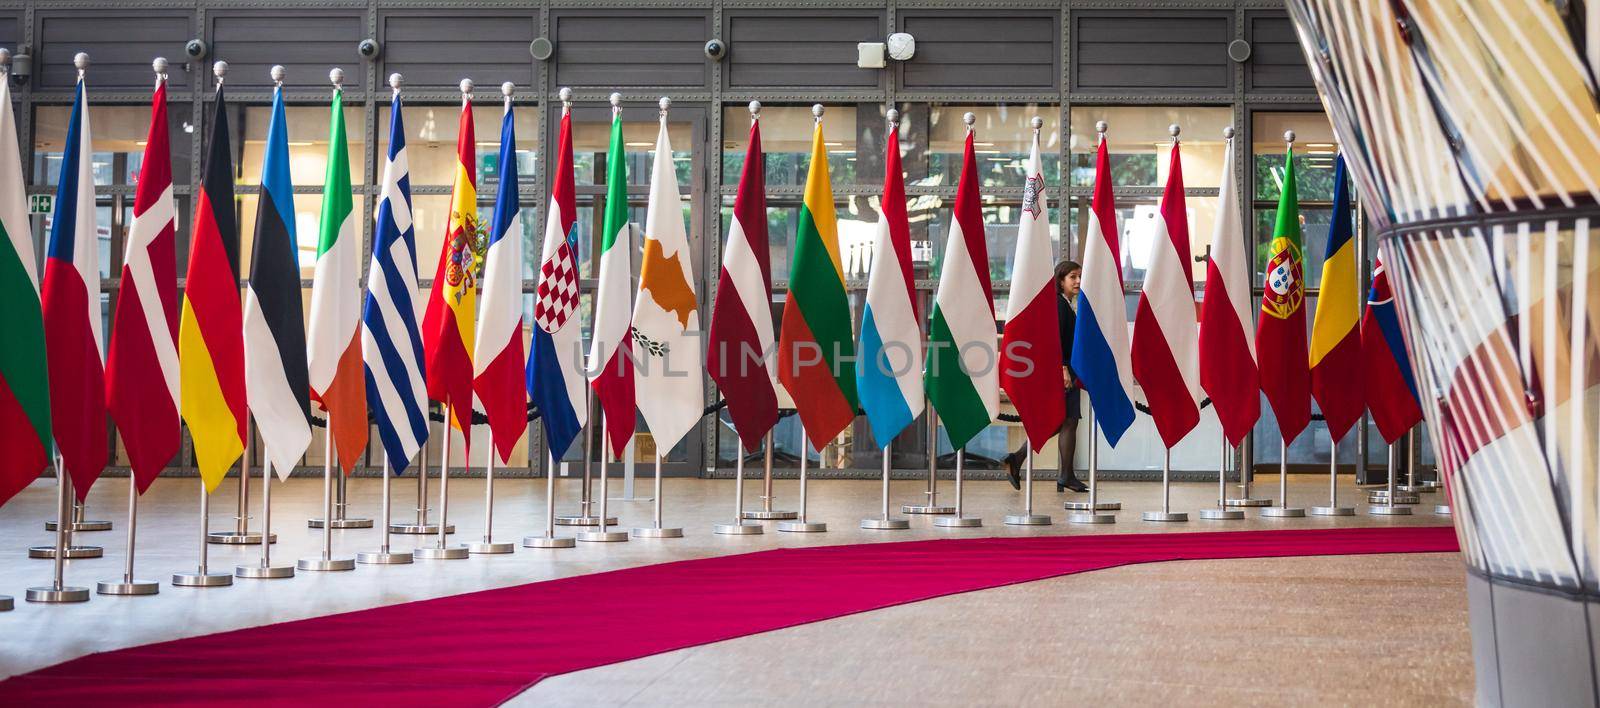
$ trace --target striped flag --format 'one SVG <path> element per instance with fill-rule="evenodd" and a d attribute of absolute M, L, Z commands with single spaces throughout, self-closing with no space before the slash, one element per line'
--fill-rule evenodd
<path fill-rule="evenodd" d="M 1133 381 L 1120 255 L 1119 234 L 1107 146 L 1102 134 L 1096 157 L 1095 183 L 1082 254 L 1083 273 L 1077 305 L 1071 365 L 1084 389 L 1089 392 L 1092 409 L 1108 444 L 1114 448 L 1135 419 Z"/>
<path fill-rule="evenodd" d="M 1064 382 L 1059 363 L 1063 361 L 1057 300 L 1061 298 L 1054 283 L 1048 213 L 1039 149 L 1039 134 L 1035 131 L 1026 170 L 1026 179 L 1019 222 L 1014 264 L 1000 354 L 999 381 L 1015 406 L 1033 450 L 1037 452 L 1059 432 L 1066 415 L 1065 397 L 1062 392 Z"/>
<path fill-rule="evenodd" d="M 1422 420 L 1416 381 L 1407 353 L 1388 276 L 1382 260 L 1375 261 L 1371 288 L 1360 329 L 1363 375 L 1367 384 L 1368 402 L 1374 422 L 1385 441 L 1391 444 Z"/>
<path fill-rule="evenodd" d="M 341 86 L 334 89 L 330 111 L 329 148 L 307 336 L 307 361 L 311 396 L 325 409 L 338 465 L 348 474 L 366 450 L 369 434 L 366 393 L 361 356 L 361 291 L 360 278 L 361 238 L 354 215 Z"/>
<path fill-rule="evenodd" d="M 1175 140 L 1171 152 L 1168 178 L 1161 203 L 1159 219 L 1152 220 L 1152 251 L 1136 313 L 1131 350 L 1133 373 L 1143 390 L 1154 422 L 1166 448 L 1173 448 L 1199 422 L 1198 363 L 1196 315 L 1191 268 L 1191 255 L 1179 146 Z"/>
<path fill-rule="evenodd" d="M 208 491 L 214 491 L 230 468 L 243 454 L 248 419 L 242 317 L 238 271 L 240 244 L 237 224 L 227 105 L 222 85 L 217 86 L 201 188 L 197 197 L 179 329 L 180 411 L 189 429 L 199 472 Z"/>
<path fill-rule="evenodd" d="M 579 272 L 576 261 L 577 217 L 575 194 L 574 163 L 570 107 L 563 107 L 549 215 L 536 282 L 533 331 L 526 374 L 526 390 L 540 412 L 548 449 L 557 460 L 563 456 L 587 421 L 588 409 L 584 391 L 583 354 L 581 347 L 581 324 L 577 316 L 580 304 Z"/>
<path fill-rule="evenodd" d="M 855 384 L 854 347 L 848 298 L 845 288 L 823 130 L 820 119 L 815 123 L 810 161 L 793 253 L 788 295 L 785 302 L 778 349 L 778 377 L 794 401 L 803 426 L 814 449 L 821 450 L 854 419 L 858 405 Z"/>
<path fill-rule="evenodd" d="M 243 326 L 246 384 L 249 406 L 264 445 L 266 459 L 285 481 L 310 442 L 308 372 L 299 267 L 283 93 L 280 85 L 275 93 L 264 152 L 249 284 L 245 297 Z"/>
<path fill-rule="evenodd" d="M 1359 292 L 1359 270 L 1353 238 L 1351 206 L 1345 162 L 1341 154 L 1336 160 L 1334 198 L 1317 304 L 1309 345 L 1310 385 L 1334 441 L 1342 439 L 1366 411 L 1362 372 L 1361 303 Z"/>
<path fill-rule="evenodd" d="M 426 420 L 427 397 L 422 347 L 414 303 L 417 285 L 417 263 L 402 105 L 398 89 L 392 98 L 390 135 L 377 214 L 361 331 L 368 397 L 391 470 L 402 473 L 427 440 L 430 429 Z"/>
<path fill-rule="evenodd" d="M 1239 196 L 1233 180 L 1233 143 L 1230 138 L 1222 164 L 1221 191 L 1209 256 L 1198 338 L 1200 386 L 1210 397 L 1224 434 L 1230 445 L 1238 447 L 1260 416 L 1259 376 L 1256 365 L 1253 339 L 1248 334 L 1251 328 L 1251 275 L 1244 231 L 1240 221 Z"/>
<path fill-rule="evenodd" d="M 1272 240 L 1269 244 L 1266 280 L 1256 335 L 1261 387 L 1276 417 L 1283 443 L 1291 442 L 1308 424 L 1310 419 L 1310 385 L 1305 321 L 1302 243 L 1298 211 L 1297 193 L 1292 148 L 1286 156 L 1282 189 Z"/>
<path fill-rule="evenodd" d="M 959 450 L 997 417 L 999 409 L 995 320 L 984 224 L 982 217 L 972 132 L 969 128 L 965 144 L 962 173 L 958 185 L 951 227 L 946 243 L 930 328 L 925 380 L 927 394 L 945 428 L 952 447 Z"/>
<path fill-rule="evenodd" d="M 7 452 L 0 460 L 0 506 L 37 478 L 48 464 L 52 435 L 45 338 L 40 304 L 39 283 L 21 165 L 16 119 L 11 100 L 10 81 L 0 81 L 0 186 L 0 259 L 0 300 L 7 304 L 0 308 L 0 329 L 8 333 L 0 348 L 0 448 Z"/>
<path fill-rule="evenodd" d="M 626 169 L 620 108 L 614 108 L 607 160 L 607 194 L 598 271 L 598 286 L 594 296 L 594 322 L 588 364 L 590 383 L 601 403 L 613 456 L 620 458 L 635 429 L 635 382 L 633 366 L 631 307 L 632 247 L 628 217 Z"/>
<path fill-rule="evenodd" d="M 109 340 L 106 373 L 108 407 L 122 437 L 139 492 L 143 493 L 177 453 L 180 445 L 179 374 L 175 239 L 176 211 L 173 196 L 167 115 L 167 87 L 164 75 L 156 84 L 147 139 L 135 196 L 132 221 L 126 239 L 113 329 Z"/>
<path fill-rule="evenodd" d="M 758 117 L 753 116 L 746 155 L 733 208 L 727 245 L 723 255 L 714 309 L 711 318 L 707 367 L 728 407 L 730 419 L 747 453 L 759 449 L 765 435 L 777 422 L 779 388 L 769 355 L 776 342 L 771 313 L 771 277 L 766 205 L 764 194 L 764 169 Z"/>
<path fill-rule="evenodd" d="M 911 243 L 897 129 L 887 131 L 884 186 L 860 333 L 860 362 L 855 374 L 857 390 L 877 447 L 887 447 L 925 408 L 925 398 L 920 379 L 923 354 L 911 258 Z"/>
<path fill-rule="evenodd" d="M 683 201 L 676 178 L 667 126 L 667 115 L 662 111 L 652 169 L 639 286 L 633 310 L 633 335 L 640 359 L 634 373 L 639 411 L 651 432 L 658 453 L 664 456 L 701 420 L 704 403 L 700 320 L 691 264 L 691 254 L 683 217 Z"/>
<path fill-rule="evenodd" d="M 474 132 L 470 96 L 464 95 L 459 119 L 454 182 L 449 217 L 422 325 L 422 336 L 426 358 L 425 371 L 429 398 L 453 408 L 459 418 L 472 410 L 472 365 L 470 347 L 474 339 L 478 269 L 476 242 L 479 229 L 477 209 Z M 464 429 L 457 419 L 451 419 L 457 429 Z M 465 435 L 466 444 L 470 445 L 470 435 Z"/>
<path fill-rule="evenodd" d="M 56 447 L 71 478 L 77 498 L 82 501 L 104 467 L 108 458 L 104 372 L 101 333 L 101 298 L 91 133 L 85 83 L 80 73 L 70 117 L 50 229 L 42 291 L 42 312 L 49 367 L 50 408 Z"/>
<path fill-rule="evenodd" d="M 508 90 L 505 97 L 499 156 L 500 173 L 482 284 L 481 322 L 477 329 L 473 352 L 474 370 L 473 388 L 485 411 L 494 447 L 503 463 L 508 463 L 513 449 L 527 429 L 527 395 L 523 380 L 524 354 L 522 338 L 522 306 L 521 277 L 524 258 L 519 216 L 516 147 L 512 102 Z"/>

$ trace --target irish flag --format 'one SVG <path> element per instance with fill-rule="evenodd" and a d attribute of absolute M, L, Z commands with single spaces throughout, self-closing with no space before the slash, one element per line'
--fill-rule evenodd
<path fill-rule="evenodd" d="M 783 312 L 779 343 L 779 378 L 793 400 L 811 444 L 818 451 L 837 436 L 855 417 L 858 403 L 855 384 L 854 347 L 849 304 L 842 270 L 835 213 L 820 116 L 815 123 L 809 169 L 793 252 L 788 295 Z"/>
<path fill-rule="evenodd" d="M 924 376 L 927 394 L 944 425 L 952 447 L 960 450 L 999 414 L 999 390 L 997 372 L 996 329 L 984 226 L 982 219 L 972 132 L 970 128 L 965 143 L 962 173 L 959 180 L 952 223 L 945 249 L 929 337 L 929 349 Z"/>
<path fill-rule="evenodd" d="M 1053 281 L 1052 253 L 1047 206 L 1039 152 L 1039 136 L 1037 128 L 1034 133 L 1022 201 L 1011 285 L 1001 349 L 999 381 L 1016 407 L 1032 449 L 1038 451 L 1059 432 L 1065 416 L 1064 380 L 1059 364 L 1063 361 L 1057 301 L 1060 297 Z"/>
<path fill-rule="evenodd" d="M 613 454 L 620 458 L 635 429 L 635 382 L 632 366 L 632 314 L 631 310 L 632 244 L 630 238 L 627 205 L 627 186 L 621 108 L 614 107 L 607 166 L 607 195 L 598 272 L 599 283 L 594 296 L 594 321 L 588 365 L 592 387 L 601 404 Z"/>
<path fill-rule="evenodd" d="M 0 347 L 0 448 L 7 452 L 0 460 L 0 505 L 34 480 L 48 464 L 52 436 L 47 367 L 37 271 L 21 166 L 16 119 L 12 106 L 9 81 L 0 81 L 0 231 L 0 302 L 0 329 L 7 333 Z"/>

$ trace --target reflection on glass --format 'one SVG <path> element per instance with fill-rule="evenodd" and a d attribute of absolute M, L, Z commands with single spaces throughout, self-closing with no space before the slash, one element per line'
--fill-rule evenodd
<path fill-rule="evenodd" d="M 455 152 L 460 114 L 460 103 L 444 105 L 404 105 L 402 116 L 407 134 L 405 142 L 411 185 L 451 186 L 455 179 L 457 160 Z M 502 112 L 500 102 L 474 104 L 473 117 L 477 179 L 480 193 L 497 181 L 500 173 L 499 152 Z M 538 139 L 536 106 L 519 104 L 513 113 L 518 146 L 516 154 L 518 177 L 533 178 L 536 169 Z M 378 107 L 377 135 L 381 169 L 382 156 L 387 155 L 391 108 L 386 102 Z"/>
<path fill-rule="evenodd" d="M 91 104 L 89 110 L 92 139 L 92 158 L 95 186 L 105 186 L 118 184 L 135 185 L 142 162 L 150 120 L 149 102 L 139 106 L 103 106 Z M 66 130 L 70 120 L 71 106 L 40 106 L 35 109 L 33 174 L 35 184 L 55 185 L 58 181 Z M 173 183 L 182 184 L 189 180 L 190 148 L 194 127 L 179 117 L 185 111 L 174 111 L 169 106 L 168 119 Z"/>
<path fill-rule="evenodd" d="M 1232 124 L 1232 109 L 1220 107 L 1073 107 L 1071 115 L 1072 186 L 1093 186 L 1094 156 L 1098 142 L 1095 126 L 1098 121 L 1107 121 L 1113 186 L 1164 186 L 1172 142 L 1169 126 L 1176 123 L 1181 129 L 1184 182 L 1187 188 L 1219 188 L 1225 147 L 1222 130 Z"/>
<path fill-rule="evenodd" d="M 863 152 L 881 153 L 886 124 L 882 117 L 882 107 L 876 104 L 827 105 L 823 118 L 823 130 L 831 183 L 836 186 L 881 180 L 881 170 L 857 172 Z M 808 173 L 815 122 L 811 105 L 795 106 L 764 105 L 761 112 L 761 141 L 764 154 L 764 177 L 768 186 L 803 186 Z M 723 110 L 723 180 L 725 184 L 737 184 L 743 169 L 751 120 L 747 105 L 727 105 Z M 863 126 L 870 140 L 860 144 L 858 126 L 869 118 L 871 123 Z M 868 159 L 872 164 L 881 164 L 881 159 Z"/>
<path fill-rule="evenodd" d="M 1033 137 L 1032 118 L 1039 117 L 1045 121 L 1040 133 L 1040 150 L 1043 175 L 1047 185 L 1059 185 L 1060 147 L 1060 111 L 1057 105 L 1024 104 L 991 106 L 935 104 L 928 109 L 927 175 L 911 182 L 923 186 L 956 185 L 959 180 L 967 129 L 962 117 L 968 112 L 975 113 L 974 148 L 981 187 L 1022 187 L 1025 183 L 1024 167 L 1030 152 Z"/>
<path fill-rule="evenodd" d="M 609 147 L 611 124 L 609 120 L 603 122 L 579 120 L 575 114 L 573 127 L 575 184 L 580 185 L 605 185 L 604 160 Z M 659 131 L 659 123 L 653 120 L 643 121 L 623 121 L 624 151 L 628 185 L 645 186 L 649 184 L 654 150 Z M 668 136 L 673 148 L 672 157 L 680 190 L 687 194 L 693 182 L 692 147 L 696 144 L 692 123 L 687 121 L 673 121 L 669 115 Z"/>
<path fill-rule="evenodd" d="M 1303 201 L 1332 201 L 1334 185 L 1334 164 L 1338 149 L 1333 132 L 1324 114 L 1320 112 L 1299 112 L 1295 113 L 1255 113 L 1252 122 L 1252 162 L 1254 170 L 1254 199 L 1275 202 L 1281 194 L 1286 144 L 1284 140 L 1284 131 L 1293 130 L 1296 135 L 1294 164 L 1298 197 Z M 1306 252 L 1321 254 L 1320 250 Z"/>
<path fill-rule="evenodd" d="M 285 112 L 292 184 L 296 186 L 322 186 L 326 177 L 329 127 L 329 109 L 325 106 L 287 106 Z M 238 184 L 259 184 L 266 137 L 271 111 L 269 106 L 248 106 L 243 109 L 243 114 L 234 125 L 234 130 L 242 134 Z M 347 104 L 343 111 L 347 129 L 351 183 L 365 184 L 364 168 L 366 151 L 363 130 L 350 130 L 349 126 L 364 126 L 365 114 L 364 108 Z"/>

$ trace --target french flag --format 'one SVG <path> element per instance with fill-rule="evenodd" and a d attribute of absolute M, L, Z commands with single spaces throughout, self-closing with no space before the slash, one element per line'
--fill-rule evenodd
<path fill-rule="evenodd" d="M 540 412 L 548 449 L 556 460 L 562 457 L 588 420 L 579 321 L 577 317 L 580 295 L 575 250 L 577 219 L 570 107 L 563 106 L 556 166 L 553 176 L 551 203 L 537 280 L 534 313 L 535 320 L 526 371 L 526 385 L 529 396 Z"/>
<path fill-rule="evenodd" d="M 1152 221 L 1152 255 L 1136 313 L 1132 345 L 1133 372 L 1145 392 L 1152 418 L 1165 446 L 1170 449 L 1198 424 L 1198 347 L 1196 339 L 1196 315 L 1191 272 L 1191 253 L 1184 196 L 1179 146 L 1175 140 L 1171 153 L 1169 173 L 1160 208 L 1161 218 Z"/>
<path fill-rule="evenodd" d="M 1078 300 L 1071 361 L 1073 370 L 1089 394 L 1094 415 L 1108 443 L 1114 447 L 1135 420 L 1133 379 L 1120 258 L 1119 237 L 1107 146 L 1102 133 L 1097 155 L 1095 184 L 1082 258 L 1083 272 Z"/>
<path fill-rule="evenodd" d="M 485 261 L 479 317 L 473 354 L 474 369 L 473 388 L 486 413 L 494 447 L 503 463 L 508 463 L 513 449 L 526 430 L 526 392 L 521 380 L 525 360 L 522 342 L 521 272 L 523 261 L 521 230 L 519 218 L 516 145 L 511 94 L 512 86 L 508 83 L 501 87 L 505 96 L 499 162 L 502 167 L 491 225 L 491 233 Z"/>

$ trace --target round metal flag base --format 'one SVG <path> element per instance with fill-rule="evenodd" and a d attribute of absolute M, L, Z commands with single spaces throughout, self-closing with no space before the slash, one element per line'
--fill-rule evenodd
<path fill-rule="evenodd" d="M 1372 515 L 1411 515 L 1412 511 L 1409 507 L 1403 506 L 1395 506 L 1384 505 L 1380 506 L 1369 506 L 1368 513 Z"/>
<path fill-rule="evenodd" d="M 956 513 L 953 506 L 923 505 L 902 505 L 901 512 L 905 514 L 932 515 L 943 515 Z"/>
<path fill-rule="evenodd" d="M 235 576 L 240 578 L 255 579 L 281 579 L 295 577 L 295 566 L 264 566 L 258 565 L 241 565 L 236 567 Z"/>
<path fill-rule="evenodd" d="M 440 527 L 436 524 L 391 524 L 389 528 L 390 532 L 395 534 L 414 535 L 437 535 Z M 448 524 L 445 530 L 447 534 L 453 534 L 456 530 L 454 524 Z"/>
<path fill-rule="evenodd" d="M 327 559 L 315 558 L 313 559 L 300 559 L 296 566 L 299 570 L 319 572 L 346 571 L 354 570 L 356 564 L 352 558 L 337 559 Z"/>
<path fill-rule="evenodd" d="M 950 516 L 946 516 L 933 519 L 933 525 L 937 527 L 948 528 L 973 528 L 982 526 L 982 519 L 978 517 Z"/>
<path fill-rule="evenodd" d="M 791 520 L 799 518 L 797 512 L 793 511 L 771 510 L 773 511 L 755 510 L 748 510 L 741 513 L 742 518 L 748 520 Z"/>
<path fill-rule="evenodd" d="M 460 545 L 452 546 L 430 546 L 413 549 L 413 558 L 420 560 L 444 560 L 465 559 L 469 557 L 469 552 L 466 546 Z"/>
<path fill-rule="evenodd" d="M 1418 504 L 1420 500 L 1419 496 L 1414 493 L 1397 492 L 1394 496 L 1393 503 L 1399 505 L 1411 505 Z M 1368 503 L 1374 505 L 1381 505 L 1386 504 L 1389 500 L 1389 495 L 1383 491 L 1369 492 Z"/>
<path fill-rule="evenodd" d="M 1037 526 L 1042 525 L 1050 525 L 1053 521 L 1050 516 L 1046 515 L 1032 514 L 1015 514 L 1011 515 L 1006 515 L 1003 520 L 1004 524 L 1009 525 Z"/>
<path fill-rule="evenodd" d="M 1078 501 L 1068 501 L 1063 503 L 1063 509 L 1069 511 L 1116 511 L 1121 510 L 1121 502 L 1099 502 L 1095 503 L 1092 509 L 1088 502 Z"/>
<path fill-rule="evenodd" d="M 1187 512 L 1166 512 L 1148 511 L 1141 514 L 1141 520 L 1148 522 L 1186 522 L 1189 520 Z"/>
<path fill-rule="evenodd" d="M 521 541 L 524 548 L 541 548 L 546 549 L 567 548 L 571 548 L 575 547 L 576 543 L 575 539 L 567 537 L 528 536 Z"/>
<path fill-rule="evenodd" d="M 738 524 L 719 524 L 715 525 L 713 530 L 715 534 L 722 535 L 761 535 L 764 531 L 762 526 L 755 524 L 736 523 Z"/>
<path fill-rule="evenodd" d="M 827 531 L 827 526 L 824 522 L 801 521 L 786 521 L 778 524 L 777 527 L 780 532 L 803 533 L 818 533 Z"/>
<path fill-rule="evenodd" d="M 1397 490 L 1401 492 L 1410 493 L 1431 493 L 1435 491 L 1432 487 L 1421 485 L 1398 485 Z"/>
<path fill-rule="evenodd" d="M 1245 518 L 1245 512 L 1235 509 L 1203 509 L 1198 512 L 1198 517 L 1203 520 L 1241 520 Z"/>
<path fill-rule="evenodd" d="M 8 596 L 0 596 L 0 612 L 9 611 L 14 610 L 14 601 L 12 597 Z"/>
<path fill-rule="evenodd" d="M 249 532 L 241 534 L 236 532 L 222 532 L 210 532 L 207 536 L 207 542 L 211 544 L 230 545 L 259 545 L 261 541 L 261 533 Z M 277 540 L 276 534 L 271 534 L 270 542 L 276 544 Z"/>
<path fill-rule="evenodd" d="M 349 518 L 345 519 L 335 519 L 332 527 L 335 529 L 346 529 L 369 528 L 373 528 L 373 523 L 371 519 L 358 518 Z M 323 528 L 324 521 L 319 518 L 317 519 L 308 519 L 308 527 L 316 529 Z"/>
<path fill-rule="evenodd" d="M 1317 516 L 1355 516 L 1355 509 L 1348 507 L 1319 506 L 1311 508 L 1309 514 Z"/>
<path fill-rule="evenodd" d="M 1452 515 L 1452 510 L 1451 506 L 1447 504 L 1435 505 L 1432 512 L 1437 515 Z"/>
<path fill-rule="evenodd" d="M 227 573 L 213 572 L 201 573 L 196 572 L 192 573 L 174 573 L 171 579 L 171 584 L 176 587 L 216 587 L 231 586 L 233 582 L 233 576 Z"/>
<path fill-rule="evenodd" d="M 1418 486 L 1426 489 L 1435 490 L 1442 488 L 1442 484 L 1437 480 L 1423 480 L 1418 482 Z"/>
<path fill-rule="evenodd" d="M 65 548 L 64 558 L 68 559 L 82 559 L 103 557 L 103 548 L 96 546 L 82 546 L 75 545 Z M 30 558 L 39 559 L 55 559 L 57 550 L 53 546 L 35 546 L 29 548 L 28 554 Z"/>
<path fill-rule="evenodd" d="M 1067 523 L 1082 524 L 1111 524 L 1116 522 L 1115 515 L 1084 511 L 1069 514 L 1067 518 Z"/>
<path fill-rule="evenodd" d="M 101 595 L 130 596 L 154 595 L 159 592 L 159 585 L 158 581 L 140 580 L 135 580 L 128 582 L 118 581 L 101 581 L 97 583 L 96 593 Z"/>
<path fill-rule="evenodd" d="M 600 526 L 600 518 L 597 516 L 590 516 L 558 516 L 555 521 L 555 524 L 561 526 Z M 608 517 L 605 524 L 609 526 L 617 523 L 616 517 Z"/>
<path fill-rule="evenodd" d="M 358 564 L 379 565 L 410 564 L 414 562 L 413 555 L 408 552 L 394 552 L 373 551 L 369 552 L 359 552 L 355 558 Z"/>
<path fill-rule="evenodd" d="M 1305 509 L 1292 507 L 1281 507 L 1275 506 L 1263 508 L 1260 513 L 1261 517 L 1276 518 L 1301 518 L 1306 516 Z"/>
<path fill-rule="evenodd" d="M 67 603 L 84 602 L 90 599 L 89 591 L 86 587 L 65 586 L 58 589 L 50 586 L 27 588 L 25 598 L 28 602 L 45 603 Z"/>
<path fill-rule="evenodd" d="M 578 535 L 577 540 L 581 542 L 592 543 L 606 543 L 625 542 L 629 540 L 629 533 L 620 531 L 587 531 Z"/>
<path fill-rule="evenodd" d="M 515 544 L 511 542 L 477 542 L 467 544 L 468 554 L 479 555 L 504 554 L 514 553 L 515 548 Z"/>
<path fill-rule="evenodd" d="M 657 539 L 666 538 L 679 538 L 683 537 L 683 530 L 680 528 L 664 528 L 646 527 L 644 528 L 635 528 L 630 531 L 630 536 L 634 538 L 653 538 Z"/>
<path fill-rule="evenodd" d="M 75 522 L 69 527 L 72 532 L 89 532 L 108 531 L 113 528 L 112 522 L 100 520 L 88 520 Z M 45 531 L 52 532 L 56 531 L 57 525 L 55 521 L 44 521 Z"/>
<path fill-rule="evenodd" d="M 1231 507 L 1266 507 L 1272 505 L 1272 499 L 1248 498 L 1235 498 L 1226 500 L 1226 506 Z"/>
<path fill-rule="evenodd" d="M 871 530 L 905 530 L 910 528 L 909 521 L 901 518 L 871 518 L 860 521 L 860 528 Z"/>

